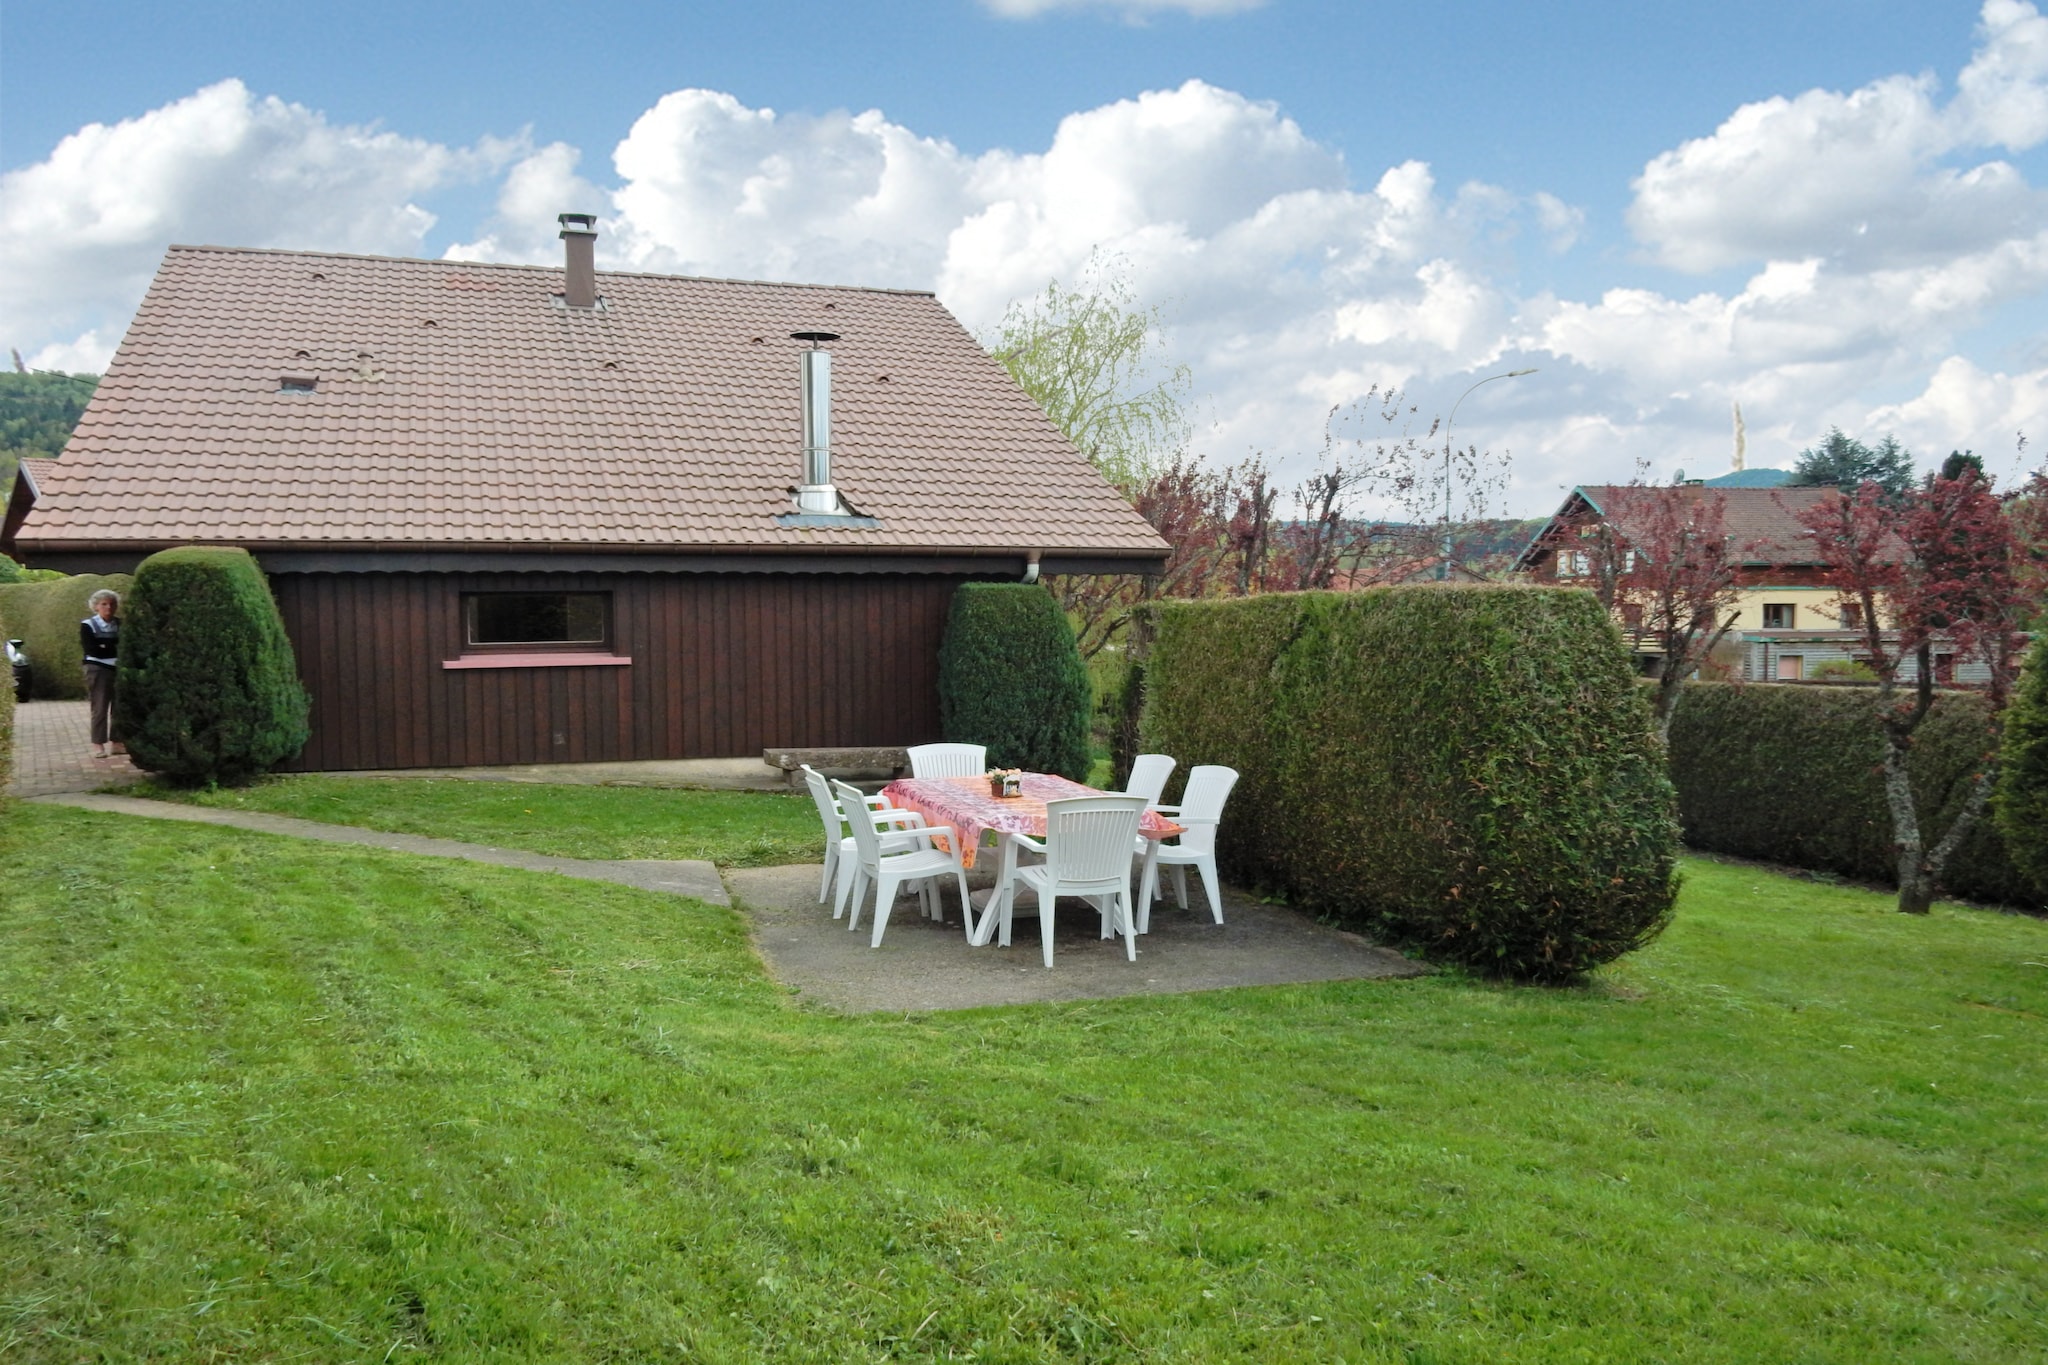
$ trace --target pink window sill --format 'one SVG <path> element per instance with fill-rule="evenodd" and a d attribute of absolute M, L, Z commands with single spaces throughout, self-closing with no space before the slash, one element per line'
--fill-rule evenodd
<path fill-rule="evenodd" d="M 442 661 L 442 668 L 450 670 L 570 667 L 611 667 L 628 666 L 633 662 L 631 657 L 592 652 L 537 652 L 533 653 L 493 653 L 469 655 Z"/>

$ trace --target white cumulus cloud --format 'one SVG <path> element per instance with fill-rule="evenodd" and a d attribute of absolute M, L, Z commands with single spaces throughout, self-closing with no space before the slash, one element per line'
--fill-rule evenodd
<path fill-rule="evenodd" d="M 228 80 L 116 125 L 91 124 L 63 139 L 45 160 L 0 176 L 0 332 L 45 347 L 58 338 L 72 350 L 49 352 L 74 359 L 100 352 L 126 323 L 109 318 L 132 310 L 169 243 L 294 247 L 416 255 L 435 218 L 419 201 L 429 192 L 460 178 L 487 172 L 510 155 L 514 144 L 493 142 L 459 150 L 377 129 L 330 123 L 316 111 L 272 97 L 256 97 L 240 81 Z"/>
<path fill-rule="evenodd" d="M 1640 268 L 1632 284 L 1577 297 L 1526 292 L 1515 277 L 1517 259 L 1578 251 L 1587 213 L 1547 192 L 1451 182 L 1418 160 L 1355 165 L 1271 102 L 1195 80 L 1068 114 L 1038 144 L 971 154 L 876 110 L 781 113 L 703 88 L 668 93 L 627 128 L 610 154 L 520 137 L 459 149 L 352 126 L 227 82 L 117 125 L 82 128 L 38 164 L 0 178 L 0 322 L 38 366 L 92 369 L 109 352 L 166 242 L 197 240 L 418 254 L 430 229 L 435 192 L 467 177 L 494 177 L 496 205 L 446 250 L 455 257 L 557 262 L 556 213 L 598 212 L 600 266 L 723 276 L 933 288 L 971 329 L 986 331 L 1016 302 L 1107 261 L 1166 319 L 1174 358 L 1189 364 L 1198 385 L 1200 452 L 1229 461 L 1258 448 L 1292 474 L 1316 454 L 1328 410 L 1389 384 L 1407 387 L 1423 427 L 1487 374 L 1535 366 L 1537 375 L 1478 391 L 1459 413 L 1460 438 L 1514 450 L 1518 511 L 1553 502 L 1557 485 L 1627 477 L 1636 457 L 1707 473 L 1727 457 L 1730 401 L 1743 404 L 1753 463 L 1784 463 L 1833 424 L 1869 437 L 1892 429 L 1923 455 L 2009 449 L 2013 431 L 2048 431 L 2045 374 L 1971 350 L 1972 329 L 2048 293 L 2048 204 L 2010 157 L 2048 140 L 2048 22 L 2025 0 L 1985 0 L 1973 56 L 1948 90 L 1937 74 L 1888 75 L 1847 93 L 1815 91 L 1744 105 L 1715 128 L 1652 159 L 1636 182 L 1629 222 L 1651 258 L 1676 271 L 1724 271 L 1711 285 Z"/>
<path fill-rule="evenodd" d="M 1637 181 L 1628 223 L 1655 260 L 1678 270 L 1705 271 L 1762 259 L 1822 257 L 1854 267 L 1884 267 L 1981 249 L 2043 220 L 2048 200 L 2003 159 L 1976 159 L 1988 149 L 2024 150 L 2048 135 L 2048 22 L 2024 0 L 1986 0 L 1980 26 L 1980 48 L 1958 80 L 1959 93 L 1945 105 L 1932 75 L 1890 75 L 1846 94 L 1818 89 L 1739 107 L 1716 131 L 1653 158 Z"/>

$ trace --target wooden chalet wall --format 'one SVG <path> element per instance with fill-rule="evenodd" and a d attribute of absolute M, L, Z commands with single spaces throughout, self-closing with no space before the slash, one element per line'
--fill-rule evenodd
<path fill-rule="evenodd" d="M 270 580 L 312 699 L 312 740 L 292 767 L 303 770 L 463 766 L 758 755 L 766 747 L 907 744 L 938 740 L 937 653 L 958 575 L 745 573 L 277 573 Z M 632 665 L 449 670 L 441 664 L 463 654 L 462 594 L 483 591 L 567 591 L 612 593 L 613 653 L 632 656 Z"/>

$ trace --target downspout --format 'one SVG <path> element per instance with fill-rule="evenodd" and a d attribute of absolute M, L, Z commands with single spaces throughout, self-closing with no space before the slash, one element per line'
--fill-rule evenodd
<path fill-rule="evenodd" d="M 1025 570 L 1021 581 L 1026 584 L 1036 584 L 1039 580 L 1041 551 L 1033 549 L 1027 553 Z"/>

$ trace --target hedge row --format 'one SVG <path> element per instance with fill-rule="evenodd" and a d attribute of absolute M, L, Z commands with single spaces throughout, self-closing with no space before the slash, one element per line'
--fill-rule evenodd
<path fill-rule="evenodd" d="M 1566 980 L 1647 942 L 1667 923 L 1675 895 L 1676 828 L 1672 792 L 1626 649 L 1591 594 L 1542 588 L 1419 586 L 1350 593 L 1287 594 L 1232 601 L 1164 604 L 1154 609 L 1142 733 L 1145 747 L 1174 755 L 1183 767 L 1223 762 L 1242 774 L 1220 835 L 1219 854 L 1233 878 L 1282 891 L 1302 907 L 1445 959 L 1521 979 Z"/>
<path fill-rule="evenodd" d="M 2048 897 L 2048 646 L 2037 644 L 2028 654 L 2011 708 L 2005 718 L 1997 815 L 1999 829 L 2012 862 L 2034 892 Z"/>
<path fill-rule="evenodd" d="M 1693 847 L 1891 884 L 1895 882 L 1896 862 L 1881 770 L 1884 743 L 1873 689 L 1764 684 L 1695 683 L 1684 690 L 1669 733 L 1670 763 L 1686 842 Z M 1923 829 L 1938 835 L 1949 827 L 1991 745 L 1990 719 L 1984 699 L 1971 693 L 1943 692 L 1916 734 L 1910 761 Z M 1948 892 L 1971 900 L 2031 905 L 2040 904 L 2014 865 L 1992 820 L 1986 819 L 1957 851 L 1943 880 Z"/>
<path fill-rule="evenodd" d="M 1091 686 L 1069 620 L 1046 588 L 1036 584 L 969 582 L 956 590 L 938 657 L 941 727 L 944 740 L 985 745 L 990 766 L 1060 774 L 1076 780 L 1086 778 L 1090 764 Z"/>
<path fill-rule="evenodd" d="M 123 595 L 124 602 L 132 580 L 128 574 L 82 575 L 41 581 L 0 585 L 0 626 L 9 638 L 21 638 L 32 665 L 31 697 L 35 699 L 83 699 L 86 695 L 78 625 L 89 613 L 87 603 L 92 593 L 105 587 Z"/>
<path fill-rule="evenodd" d="M 0 673 L 0 806 L 5 804 L 7 786 L 13 770 L 15 705 L 11 675 Z"/>

